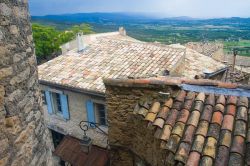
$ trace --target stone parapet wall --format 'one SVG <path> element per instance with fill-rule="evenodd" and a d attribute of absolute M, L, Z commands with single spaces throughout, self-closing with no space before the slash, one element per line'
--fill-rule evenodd
<path fill-rule="evenodd" d="M 34 52 L 32 34 L 30 23 L 30 17 L 28 11 L 28 4 L 27 0 L 1 0 L 0 3 L 0 134 L 0 165 L 16 165 L 20 166 L 35 165 L 55 165 L 51 151 L 53 147 L 50 134 L 44 125 L 41 95 L 38 85 L 37 66 Z"/>
<path fill-rule="evenodd" d="M 106 85 L 106 101 L 108 113 L 109 127 L 109 141 L 111 148 L 112 156 L 111 161 L 111 165 L 124 166 L 133 165 L 134 157 L 139 155 L 148 165 L 154 165 L 163 166 L 165 160 L 164 156 L 165 152 L 159 148 L 160 146 L 160 141 L 154 138 L 154 131 L 147 128 L 147 125 L 143 118 L 133 113 L 136 104 L 140 101 L 150 101 L 159 100 L 159 91 L 175 93 L 175 90 L 171 89 L 168 87 L 163 86 L 159 88 L 160 86 L 156 87 L 142 88 L 132 88 L 118 87 Z"/>

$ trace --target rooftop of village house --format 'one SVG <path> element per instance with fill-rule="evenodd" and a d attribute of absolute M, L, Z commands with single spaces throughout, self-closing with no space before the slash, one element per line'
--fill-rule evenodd
<path fill-rule="evenodd" d="M 159 149 L 166 149 L 166 165 L 219 165 L 250 164 L 250 135 L 249 118 L 250 86 L 233 83 L 228 83 L 205 79 L 196 80 L 183 78 L 165 77 L 157 77 L 159 78 L 135 79 L 105 79 L 104 82 L 109 88 L 116 87 L 137 89 L 138 88 L 152 88 L 156 90 L 164 86 L 172 87 L 174 90 L 159 92 L 159 99 L 152 99 L 143 97 L 138 99 L 138 103 L 134 106 L 134 110 L 131 110 L 137 120 L 146 121 L 145 125 L 149 131 L 154 131 L 152 136 L 161 141 Z"/>
<path fill-rule="evenodd" d="M 154 43 L 141 42 L 126 35 L 126 32 L 124 31 L 99 34 L 86 35 L 82 36 L 84 47 L 83 51 L 78 51 L 77 47 L 73 48 L 61 55 L 43 64 L 38 67 L 39 79 L 42 82 L 82 89 L 103 93 L 105 89 L 102 78 L 137 78 L 168 75 L 167 74 L 192 78 L 196 76 L 203 76 L 204 72 L 209 73 L 220 71 L 225 69 L 225 65 L 199 53 L 193 50 L 180 45 L 166 45 Z"/>

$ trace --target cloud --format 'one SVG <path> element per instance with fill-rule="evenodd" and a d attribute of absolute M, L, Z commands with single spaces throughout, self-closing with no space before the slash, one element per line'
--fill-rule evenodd
<path fill-rule="evenodd" d="M 93 12 L 135 12 L 152 13 L 156 13 L 160 16 L 187 16 L 199 18 L 206 17 L 230 17 L 234 16 L 245 17 L 250 17 L 250 0 L 41 0 L 29 0 L 31 15 L 61 14 L 66 13 Z"/>

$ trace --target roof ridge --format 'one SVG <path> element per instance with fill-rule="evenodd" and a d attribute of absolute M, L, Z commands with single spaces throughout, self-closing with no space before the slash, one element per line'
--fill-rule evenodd
<path fill-rule="evenodd" d="M 227 82 L 217 81 L 219 80 L 201 79 L 190 79 L 182 77 L 181 77 L 162 76 L 158 77 L 147 78 L 127 79 L 115 79 L 109 78 L 103 79 L 104 84 L 108 85 L 125 86 L 136 86 L 136 85 L 140 86 L 165 85 L 176 86 L 180 86 L 183 84 L 195 85 L 204 86 L 211 86 L 219 88 L 234 89 L 238 88 L 243 89 L 250 89 L 250 85 L 244 84 L 240 84 Z"/>

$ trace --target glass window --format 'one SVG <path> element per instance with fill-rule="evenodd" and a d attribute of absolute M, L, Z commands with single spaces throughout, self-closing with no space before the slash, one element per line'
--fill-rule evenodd
<path fill-rule="evenodd" d="M 106 105 L 102 104 L 95 103 L 95 109 L 97 117 L 98 124 L 106 126 L 107 124 L 107 117 L 106 113 L 105 106 Z"/>
<path fill-rule="evenodd" d="M 52 94 L 53 108 L 55 113 L 59 113 L 62 114 L 62 109 L 61 105 L 60 94 L 52 92 Z"/>

